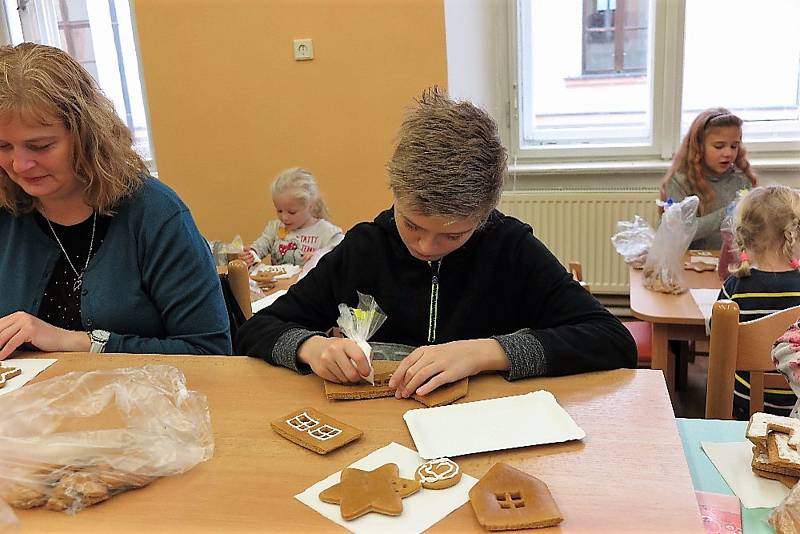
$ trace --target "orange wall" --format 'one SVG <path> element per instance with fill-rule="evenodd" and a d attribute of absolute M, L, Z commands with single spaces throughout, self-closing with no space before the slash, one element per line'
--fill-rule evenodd
<path fill-rule="evenodd" d="M 269 182 L 282 168 L 303 166 L 316 174 L 334 221 L 345 229 L 389 206 L 391 198 L 387 188 L 385 167 L 403 114 L 416 94 L 430 85 L 447 86 L 443 0 L 136 0 L 134 8 L 159 177 L 174 188 L 190 207 L 202 232 L 210 239 L 230 239 L 237 233 L 250 242 L 275 214 L 268 191 Z M 292 58 L 292 39 L 312 37 L 315 59 L 299 63 Z"/>

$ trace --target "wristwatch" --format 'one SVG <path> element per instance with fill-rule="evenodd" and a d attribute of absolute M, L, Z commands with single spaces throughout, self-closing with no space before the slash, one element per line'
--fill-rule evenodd
<path fill-rule="evenodd" d="M 110 332 L 103 330 L 99 330 L 98 329 L 87 332 L 91 342 L 89 352 L 94 353 L 100 353 L 104 352 L 105 348 L 110 336 Z"/>

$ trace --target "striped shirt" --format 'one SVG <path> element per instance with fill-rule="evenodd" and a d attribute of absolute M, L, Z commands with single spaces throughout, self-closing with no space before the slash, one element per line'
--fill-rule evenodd
<path fill-rule="evenodd" d="M 726 280 L 717 299 L 728 299 L 737 303 L 740 309 L 740 322 L 746 322 L 758 319 L 772 313 L 800 305 L 800 271 L 794 270 L 782 272 L 767 272 L 752 268 L 750 276 L 738 278 L 732 275 Z M 788 416 L 798 398 L 791 389 L 765 389 L 764 412 Z M 735 385 L 733 414 L 736 419 L 749 420 L 749 396 L 750 390 L 749 373 L 737 372 Z"/>

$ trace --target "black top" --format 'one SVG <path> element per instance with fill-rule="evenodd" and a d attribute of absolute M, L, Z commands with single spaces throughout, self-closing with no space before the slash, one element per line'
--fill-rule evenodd
<path fill-rule="evenodd" d="M 56 327 L 77 331 L 86 330 L 81 320 L 80 289 L 75 290 L 74 285 L 78 278 L 62 252 L 55 265 L 44 293 L 37 317 Z M 56 241 L 53 232 L 54 230 L 78 273 L 83 271 L 86 264 L 92 233 L 93 215 L 76 225 L 64 226 L 51 221 L 53 231 L 49 227 L 46 219 L 38 211 L 34 213 L 38 226 L 51 240 Z M 91 255 L 94 256 L 101 245 L 106 234 L 111 218 L 98 215 Z"/>
<path fill-rule="evenodd" d="M 627 329 L 588 292 L 578 284 L 544 245 L 534 237 L 530 226 L 495 210 L 465 244 L 442 259 L 435 273 L 430 263 L 414 258 L 401 240 L 391 210 L 383 211 L 372 223 L 360 223 L 347 232 L 344 241 L 323 257 L 317 266 L 272 305 L 256 314 L 240 328 L 237 337 L 238 353 L 256 356 L 273 363 L 292 366 L 278 356 L 283 335 L 294 329 L 325 331 L 336 324 L 339 302 L 355 308 L 358 304 L 358 292 L 373 296 L 388 318 L 371 340 L 415 346 L 504 335 L 521 336 L 519 349 L 502 343 L 511 363 L 510 376 L 517 379 L 537 373 L 555 376 L 636 365 L 636 346 Z M 530 366 L 529 358 L 541 359 L 542 366 Z"/>

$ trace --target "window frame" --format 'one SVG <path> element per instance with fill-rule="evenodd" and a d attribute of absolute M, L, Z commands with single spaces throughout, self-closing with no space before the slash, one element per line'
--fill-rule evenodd
<path fill-rule="evenodd" d="M 588 146 L 562 145 L 521 146 L 523 113 L 525 104 L 520 97 L 520 81 L 524 75 L 519 61 L 518 50 L 522 19 L 519 8 L 519 0 L 507 0 L 507 19 L 508 111 L 504 134 L 510 154 L 511 169 L 516 172 L 529 173 L 548 172 L 565 173 L 576 170 L 594 173 L 629 173 L 643 171 L 666 171 L 681 142 L 680 130 L 681 126 L 684 40 L 686 0 L 651 0 L 651 35 L 653 51 L 648 61 L 650 76 L 651 127 L 652 142 L 631 145 L 593 144 Z M 747 140 L 748 153 L 752 162 L 760 168 L 797 170 L 800 163 L 800 141 L 785 141 Z M 609 77 L 627 75 L 608 73 Z"/>
<path fill-rule="evenodd" d="M 156 177 L 158 176 L 155 149 L 148 100 L 147 88 L 145 82 L 135 15 L 134 4 L 135 0 L 128 0 L 128 12 L 132 28 L 133 44 L 138 64 L 139 80 L 141 91 L 142 103 L 144 107 L 144 117 L 147 129 L 149 150 L 149 157 L 142 156 L 150 174 Z M 0 45 L 7 46 L 13 45 L 15 31 L 11 26 L 11 22 L 6 1 L 0 0 Z M 124 86 L 123 72 L 120 72 L 120 83 Z M 120 116 L 124 123 L 128 126 L 127 118 Z M 18 27 L 16 32 L 21 31 Z M 128 115 L 129 110 L 125 110 Z"/>
<path fill-rule="evenodd" d="M 588 78 L 615 78 L 642 74 L 642 68 L 625 68 L 624 48 L 626 32 L 636 28 L 625 27 L 625 16 L 631 0 L 616 0 L 613 19 L 613 26 L 600 29 L 588 25 L 588 13 L 592 4 L 598 0 L 582 0 L 582 59 L 582 76 Z M 602 33 L 609 31 L 613 32 L 614 64 L 612 70 L 588 70 L 586 65 L 589 54 L 588 49 L 588 36 L 594 33 Z"/>

